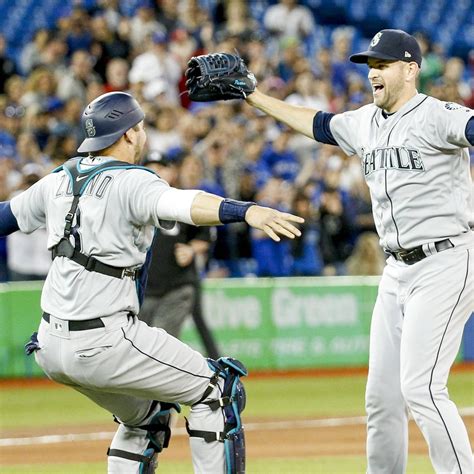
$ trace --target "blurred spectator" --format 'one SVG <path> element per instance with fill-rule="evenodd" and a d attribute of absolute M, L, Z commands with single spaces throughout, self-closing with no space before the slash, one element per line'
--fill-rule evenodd
<path fill-rule="evenodd" d="M 236 258 L 239 260 L 239 276 L 256 276 L 256 262 L 253 257 L 252 246 L 252 240 L 250 231 L 248 226 L 243 223 L 234 223 L 232 228 L 237 244 Z M 238 181 L 239 182 L 237 200 L 255 202 L 257 193 L 256 178 L 251 167 L 247 165 L 243 169 L 239 176 Z M 252 153 L 258 158 L 261 148 L 261 141 L 258 137 L 246 144 L 245 153 L 247 160 Z"/>
<path fill-rule="evenodd" d="M 379 244 L 379 239 L 376 233 L 372 232 L 363 232 L 358 238 L 355 245 L 354 250 L 350 257 L 346 261 L 346 269 L 348 275 L 381 275 L 385 264 L 386 257 Z"/>
<path fill-rule="evenodd" d="M 437 51 L 435 46 L 428 35 L 421 32 L 419 32 L 414 35 L 419 43 L 422 55 L 422 66 L 419 77 L 419 88 L 421 93 L 428 93 L 430 85 L 438 79 L 442 75 L 444 67 L 443 60 L 441 54 Z"/>
<path fill-rule="evenodd" d="M 143 95 L 146 100 L 153 100 L 160 94 L 164 94 L 167 100 L 172 104 L 178 104 L 178 83 L 181 77 L 182 73 L 179 62 L 168 50 L 168 37 L 163 33 L 156 30 L 148 39 L 148 47 L 146 51 L 140 55 L 136 57 L 132 64 L 129 76 L 130 83 L 143 83 Z"/>
<path fill-rule="evenodd" d="M 183 71 L 187 66 L 187 62 L 195 53 L 198 47 L 197 41 L 190 35 L 186 29 L 182 28 L 177 28 L 173 30 L 170 36 L 170 44 L 169 48 L 170 52 L 179 62 Z"/>
<path fill-rule="evenodd" d="M 46 229 L 40 229 L 30 234 L 25 234 L 19 231 L 12 234 L 7 237 L 7 256 L 9 279 L 13 281 L 44 280 L 47 274 L 51 264 L 51 255 L 47 248 L 47 234 Z M 40 165 L 31 163 L 26 165 L 22 169 L 22 181 L 17 189 L 9 198 L 28 188 L 38 181 L 44 174 L 44 170 Z"/>
<path fill-rule="evenodd" d="M 92 37 L 90 21 L 90 17 L 85 9 L 78 7 L 74 7 L 70 16 L 61 18 L 60 23 L 62 22 L 62 28 L 65 34 L 65 39 L 68 49 L 68 56 L 72 57 L 77 51 L 89 51 L 92 44 Z"/>
<path fill-rule="evenodd" d="M 293 259 L 291 269 L 291 274 L 298 276 L 315 276 L 321 274 L 323 267 L 323 263 L 319 248 L 320 233 L 318 219 L 317 209 L 315 209 L 311 200 L 304 191 L 298 191 L 295 195 L 291 212 L 305 219 L 305 222 L 299 226 L 300 230 L 302 234 L 300 238 L 291 241 L 291 252 Z"/>
<path fill-rule="evenodd" d="M 270 6 L 265 13 L 263 22 L 266 29 L 273 35 L 280 37 L 291 37 L 299 39 L 303 39 L 310 35 L 315 29 L 314 17 L 312 12 L 307 6 L 299 5 L 297 0 L 279 0 L 278 4 Z"/>
<path fill-rule="evenodd" d="M 6 42 L 4 37 L 0 32 L 0 94 L 3 94 L 5 91 L 5 85 L 8 79 L 12 76 L 17 74 L 17 68 L 13 60 L 7 56 L 6 46 Z"/>
<path fill-rule="evenodd" d="M 64 103 L 54 102 L 50 104 L 50 108 L 55 106 L 55 110 L 51 111 L 52 119 L 49 123 L 53 137 L 68 137 L 78 143 L 83 140 L 83 132 L 80 126 L 80 119 L 83 108 L 81 98 L 73 97 Z"/>
<path fill-rule="evenodd" d="M 262 231 L 252 229 L 251 233 L 252 237 L 252 248 L 253 256 L 256 262 L 256 274 L 260 277 L 278 277 L 289 276 L 291 272 L 292 259 L 291 254 L 291 245 L 289 241 L 285 241 L 275 242 L 271 239 Z M 276 178 L 270 178 L 256 196 L 256 201 L 259 205 L 268 206 L 284 211 L 289 209 L 289 200 L 291 200 L 291 188 L 280 179 Z"/>
<path fill-rule="evenodd" d="M 91 49 L 94 59 L 94 69 L 104 83 L 106 79 L 106 73 L 109 64 L 117 58 L 121 58 L 124 62 L 130 53 L 130 46 L 128 40 L 122 38 L 114 31 L 109 27 L 105 16 L 101 15 L 97 15 L 92 20 L 93 42 Z M 128 64 L 127 71 L 128 73 Z"/>
<path fill-rule="evenodd" d="M 137 9 L 134 15 L 129 23 L 130 31 L 129 35 L 131 44 L 134 50 L 138 51 L 142 51 L 147 39 L 154 33 L 159 33 L 166 34 L 166 30 L 157 20 L 150 2 L 145 1 Z"/>
<path fill-rule="evenodd" d="M 322 80 L 315 79 L 311 71 L 306 71 L 299 74 L 296 78 L 294 85 L 294 91 L 284 100 L 291 104 L 315 109 L 316 110 L 329 110 L 330 107 L 326 89 Z M 318 142 L 300 134 L 293 134 L 289 141 L 289 148 L 297 153 L 304 175 L 312 165 L 311 161 L 315 156 L 320 146 Z M 301 184 L 298 179 L 297 184 Z"/>
<path fill-rule="evenodd" d="M 456 57 L 452 57 L 447 60 L 445 64 L 445 69 L 442 78 L 443 83 L 452 91 L 452 95 L 448 95 L 446 99 L 448 101 L 452 101 L 460 103 L 466 103 L 470 101 L 473 91 L 469 83 L 465 79 L 465 65 L 462 59 Z"/>
<path fill-rule="evenodd" d="M 25 83 L 22 77 L 14 75 L 7 80 L 5 84 L 5 89 L 6 107 L 14 107 L 8 111 L 6 111 L 6 115 L 12 114 L 22 117 L 25 115 L 26 110 L 21 104 L 22 97 L 25 92 Z"/>
<path fill-rule="evenodd" d="M 111 30 L 115 32 L 119 30 L 119 26 L 122 20 L 121 15 L 119 11 L 119 0 L 99 0 L 98 3 L 101 10 L 101 14 L 106 20 L 108 26 Z"/>
<path fill-rule="evenodd" d="M 179 147 L 181 144 L 181 138 L 179 132 L 176 128 L 176 124 L 178 121 L 178 113 L 173 107 L 160 107 L 156 112 L 154 122 L 153 124 L 148 126 L 146 130 L 148 139 L 148 145 L 149 149 L 165 154 L 172 148 Z M 148 123 L 153 120 L 151 116 L 147 118 Z"/>
<path fill-rule="evenodd" d="M 53 73 L 47 68 L 42 66 L 35 69 L 29 76 L 25 85 L 25 93 L 21 99 L 21 104 L 26 107 L 36 111 L 45 104 L 48 99 L 56 96 L 57 81 Z"/>
<path fill-rule="evenodd" d="M 66 74 L 60 79 L 58 86 L 58 95 L 62 100 L 66 101 L 74 97 L 79 98 L 84 106 L 88 102 L 87 93 L 87 87 L 92 83 L 101 82 L 100 76 L 93 71 L 93 60 L 91 54 L 85 50 L 79 50 L 73 53 L 70 66 Z"/>
<path fill-rule="evenodd" d="M 347 60 L 351 50 L 352 40 L 354 33 L 353 29 L 345 27 L 340 27 L 335 29 L 332 35 L 333 41 L 332 55 L 331 74 L 330 78 L 332 87 L 336 95 L 344 95 L 349 89 L 351 82 L 360 80 L 360 73 L 357 65 Z"/>
<path fill-rule="evenodd" d="M 66 53 L 67 55 L 67 46 L 65 42 L 61 37 L 53 36 L 47 43 L 41 54 L 40 66 L 46 66 L 51 71 L 59 77 L 66 72 L 67 68 Z"/>
<path fill-rule="evenodd" d="M 206 183 L 218 190 L 219 195 L 226 195 L 232 198 L 236 196 L 238 183 L 235 177 L 239 175 L 240 167 L 240 163 L 237 157 L 233 155 L 233 151 L 228 140 L 222 135 L 215 134 L 211 133 L 202 145 L 205 145 L 198 153 L 202 160 L 204 167 L 204 178 Z"/>
<path fill-rule="evenodd" d="M 370 191 L 369 187 L 364 180 L 360 179 L 359 181 L 354 181 L 350 189 L 351 201 L 353 209 L 355 232 L 356 235 L 369 231 L 375 232 L 376 230 L 372 210 Z"/>
<path fill-rule="evenodd" d="M 295 81 L 295 90 L 286 99 L 287 102 L 293 105 L 297 105 L 312 108 L 318 110 L 329 110 L 329 103 L 327 95 L 327 91 L 323 86 L 322 81 L 314 78 L 313 74 L 309 71 L 304 71 L 298 75 Z"/>
<path fill-rule="evenodd" d="M 32 40 L 23 47 L 20 60 L 21 69 L 24 74 L 28 74 L 37 66 L 41 64 L 41 57 L 45 50 L 50 38 L 50 32 L 45 28 L 40 28 L 35 32 Z"/>
<path fill-rule="evenodd" d="M 344 263 L 351 253 L 352 249 L 351 239 L 352 235 L 352 230 L 351 223 L 343 204 L 341 193 L 337 188 L 331 187 L 326 187 L 321 196 L 320 217 L 321 249 L 324 265 L 323 273 L 325 276 L 340 275 L 345 273 Z"/>
<path fill-rule="evenodd" d="M 230 37 L 250 38 L 255 33 L 259 30 L 259 25 L 252 17 L 250 13 L 248 3 L 244 0 L 228 0 L 224 2 L 218 2 L 215 11 L 215 17 L 217 24 L 216 35 L 221 38 Z"/>
<path fill-rule="evenodd" d="M 290 182 L 294 182 L 300 170 L 300 164 L 295 153 L 289 149 L 288 144 L 293 132 L 286 128 L 285 128 L 275 140 L 274 142 L 268 144 L 263 151 L 259 162 L 260 166 L 267 170 L 271 176 Z"/>
<path fill-rule="evenodd" d="M 52 169 L 53 169 L 61 165 L 68 159 L 72 157 L 77 155 L 77 149 L 81 140 L 79 142 L 74 136 L 68 135 L 63 136 L 59 135 L 53 137 L 48 144 L 49 153 L 51 164 Z"/>
<path fill-rule="evenodd" d="M 302 49 L 299 42 L 292 37 L 281 40 L 281 49 L 280 58 L 277 65 L 278 77 L 284 80 L 287 84 L 286 95 L 292 91 L 293 82 L 298 74 L 307 70 L 310 70 L 309 62 L 304 58 Z"/>
<path fill-rule="evenodd" d="M 48 165 L 49 161 L 49 157 L 42 153 L 33 134 L 28 132 L 23 132 L 18 136 L 17 146 L 18 166 L 24 166 L 28 164 L 35 164 L 40 167 Z"/>
<path fill-rule="evenodd" d="M 158 21 L 165 29 L 168 33 L 174 30 L 178 27 L 179 23 L 179 12 L 178 10 L 180 6 L 179 3 L 174 0 L 162 0 L 159 2 L 155 2 L 155 7 L 156 17 Z"/>
<path fill-rule="evenodd" d="M 114 58 L 107 63 L 105 75 L 106 80 L 104 86 L 105 92 L 122 91 L 127 91 L 129 86 L 128 78 L 129 70 L 129 66 L 128 62 L 124 59 L 120 58 Z"/>
<path fill-rule="evenodd" d="M 11 141 L 15 142 L 18 135 L 21 129 L 25 112 L 25 108 L 20 105 L 11 104 L 7 102 L 8 98 L 4 96 L 0 96 L 0 105 L 1 115 L 0 124 L 2 131 L 5 135 L 5 136 L 9 136 Z"/>

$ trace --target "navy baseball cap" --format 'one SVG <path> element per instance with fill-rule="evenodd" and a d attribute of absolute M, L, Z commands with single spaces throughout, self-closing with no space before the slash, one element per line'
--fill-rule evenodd
<path fill-rule="evenodd" d="M 422 56 L 420 47 L 416 39 L 411 35 L 401 30 L 393 29 L 386 29 L 380 31 L 373 37 L 368 50 L 354 55 L 350 56 L 350 61 L 356 63 L 367 63 L 369 58 L 388 60 L 398 60 L 406 62 L 416 62 L 421 68 Z"/>

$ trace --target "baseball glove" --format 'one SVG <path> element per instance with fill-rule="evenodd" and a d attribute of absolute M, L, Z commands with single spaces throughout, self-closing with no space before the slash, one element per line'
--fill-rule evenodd
<path fill-rule="evenodd" d="M 243 60 L 237 55 L 225 53 L 216 53 L 192 57 L 188 63 L 186 87 L 189 93 L 190 100 L 201 102 L 236 99 L 244 99 L 255 90 L 257 82 L 254 75 L 247 68 Z"/>

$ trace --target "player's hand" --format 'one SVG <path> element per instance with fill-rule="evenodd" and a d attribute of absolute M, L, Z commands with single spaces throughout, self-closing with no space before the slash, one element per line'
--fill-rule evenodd
<path fill-rule="evenodd" d="M 177 264 L 181 267 L 185 267 L 191 264 L 194 258 L 194 251 L 191 245 L 180 243 L 176 243 L 174 253 Z"/>
<path fill-rule="evenodd" d="M 292 239 L 301 236 L 301 231 L 292 223 L 303 223 L 304 219 L 300 217 L 273 209 L 256 205 L 252 205 L 247 211 L 245 215 L 245 219 L 248 224 L 253 227 L 261 230 L 267 234 L 272 239 L 277 242 L 281 240 L 279 235 Z"/>

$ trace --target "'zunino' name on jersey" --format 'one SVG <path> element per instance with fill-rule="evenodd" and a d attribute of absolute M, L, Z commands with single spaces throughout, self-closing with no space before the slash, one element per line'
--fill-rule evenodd
<path fill-rule="evenodd" d="M 100 199 L 104 196 L 106 190 L 110 184 L 113 180 L 113 176 L 101 173 L 92 178 L 88 184 L 84 193 L 84 195 L 92 195 Z M 72 196 L 72 186 L 69 177 L 66 175 L 62 175 L 59 186 L 55 195 L 55 198 L 66 195 L 67 196 Z"/>
<path fill-rule="evenodd" d="M 393 147 L 376 148 L 369 152 L 363 151 L 363 166 L 365 176 L 379 170 L 394 169 L 410 171 L 424 171 L 425 169 L 420 153 L 417 149 L 411 148 L 392 146 Z"/>

